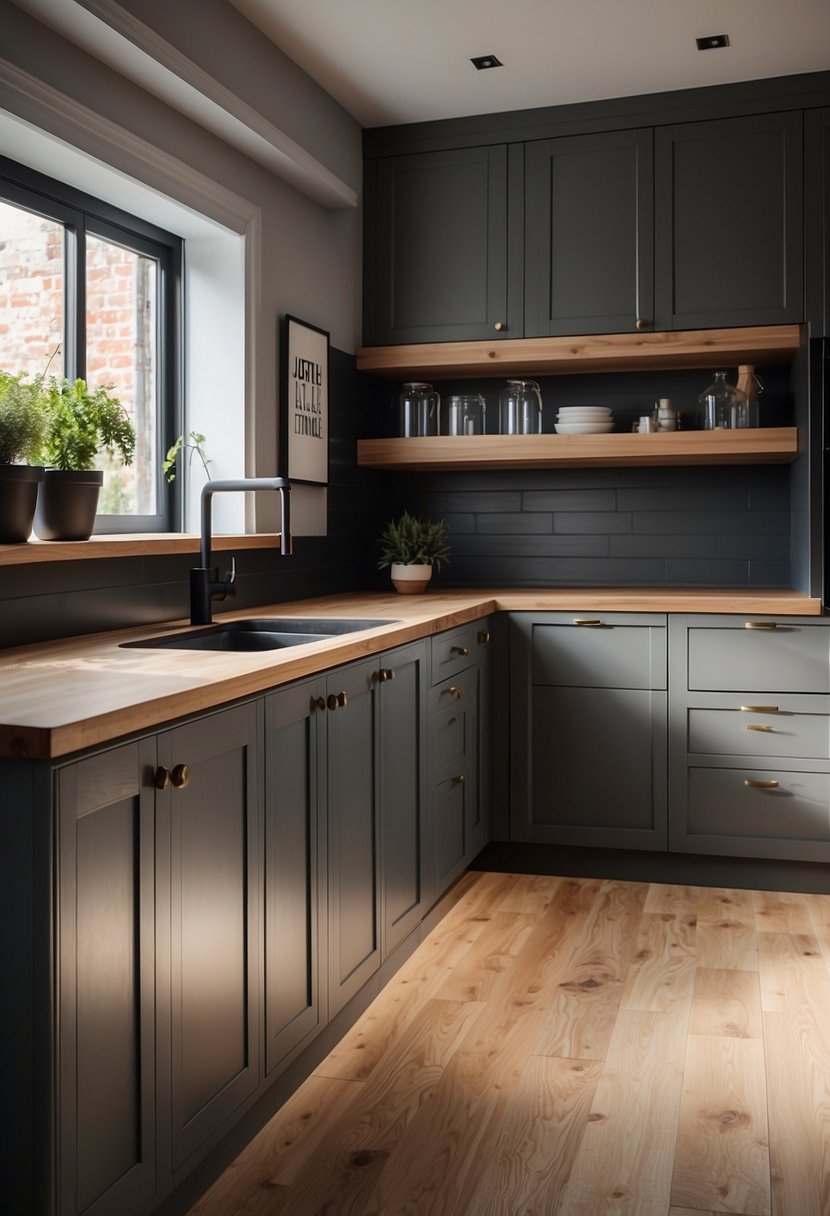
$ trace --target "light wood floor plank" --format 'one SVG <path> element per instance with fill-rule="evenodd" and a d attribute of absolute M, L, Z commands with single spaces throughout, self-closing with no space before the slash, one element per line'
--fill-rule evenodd
<path fill-rule="evenodd" d="M 487 926 L 487 932 L 482 934 L 473 942 L 461 961 L 450 970 L 435 995 L 441 999 L 464 1001 L 485 1001 L 499 978 L 511 965 L 527 940 L 537 927 L 537 917 L 511 912 L 495 912 Z"/>
<path fill-rule="evenodd" d="M 816 983 L 820 983 L 826 974 L 822 950 L 819 942 L 812 934 L 794 935 L 779 933 L 761 933 L 759 937 L 759 974 L 763 1012 L 779 1012 L 786 1013 L 799 1008 L 803 1000 L 805 977 L 811 975 L 816 977 Z"/>
<path fill-rule="evenodd" d="M 668 913 L 646 913 L 642 916 L 621 998 L 621 1008 L 666 1013 L 679 1004 L 688 1007 L 694 985 L 696 956 L 696 916 L 689 913 L 678 916 Z"/>
<path fill-rule="evenodd" d="M 669 1206 L 673 1151 L 682 1087 L 686 1019 L 680 1015 L 620 1010 L 591 1111 L 572 1171 L 557 1210 L 557 1216 L 665 1216 Z"/>
<path fill-rule="evenodd" d="M 699 966 L 728 970 L 758 971 L 758 938 L 754 915 L 750 912 L 744 916 L 732 915 L 716 920 L 699 920 L 697 927 L 697 957 Z"/>
<path fill-rule="evenodd" d="M 764 892 L 754 892 L 756 928 L 761 932 L 798 934 L 813 933 L 813 928 L 808 897 L 798 893 Z"/>
<path fill-rule="evenodd" d="M 464 1216 L 504 1216 L 508 1213 L 532 1213 L 536 1216 L 554 1216 L 587 1122 L 601 1067 L 598 1062 L 565 1060 L 548 1057 L 530 1056 L 507 1113 L 492 1159 L 484 1169 L 472 1202 Z"/>
<path fill-rule="evenodd" d="M 689 915 L 696 915 L 700 894 L 698 888 L 677 884 L 650 883 L 643 910 L 647 913 L 656 914 L 668 914 L 681 917 Z"/>
<path fill-rule="evenodd" d="M 677 1137 L 671 1199 L 675 1206 L 766 1216 L 770 1213 L 770 1171 L 763 1045 L 760 1040 L 731 1037 L 693 1036 L 688 1039 L 680 1120 Z"/>
<path fill-rule="evenodd" d="M 635 945 L 647 889 L 643 885 L 605 882 L 585 923 L 578 943 L 536 1048 L 536 1054 L 579 1059 L 604 1059 L 619 1008 L 624 984 Z"/>
<path fill-rule="evenodd" d="M 762 1038 L 762 1027 L 760 987 L 757 973 L 707 968 L 698 968 L 696 975 L 689 1031 L 691 1035 Z"/>
<path fill-rule="evenodd" d="M 754 893 L 750 890 L 735 888 L 698 888 L 698 922 L 717 921 L 734 918 L 742 921 L 754 919 L 755 910 Z"/>

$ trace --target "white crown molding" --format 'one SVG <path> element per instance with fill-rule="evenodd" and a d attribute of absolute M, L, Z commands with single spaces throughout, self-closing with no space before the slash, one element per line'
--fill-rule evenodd
<path fill-rule="evenodd" d="M 331 209 L 354 208 L 358 206 L 358 193 L 285 133 L 113 0 L 13 0 L 21 8 L 257 162 L 324 207 Z"/>

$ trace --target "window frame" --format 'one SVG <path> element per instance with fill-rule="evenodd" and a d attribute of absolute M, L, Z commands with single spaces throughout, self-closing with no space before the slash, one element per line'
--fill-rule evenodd
<path fill-rule="evenodd" d="M 85 258 L 87 233 L 158 261 L 158 282 L 156 330 L 159 410 L 156 438 L 156 514 L 96 516 L 94 534 L 142 533 L 180 531 L 183 519 L 182 478 L 169 485 L 163 475 L 162 464 L 166 452 L 183 431 L 183 363 L 182 356 L 184 239 L 121 209 L 13 161 L 0 156 L 0 199 L 63 225 L 65 234 L 64 298 L 64 374 L 69 380 L 86 374 L 86 287 Z"/>

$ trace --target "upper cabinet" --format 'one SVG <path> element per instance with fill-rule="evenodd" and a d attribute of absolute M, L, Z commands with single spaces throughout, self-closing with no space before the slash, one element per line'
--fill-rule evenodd
<path fill-rule="evenodd" d="M 527 337 L 624 332 L 654 328 L 653 237 L 653 135 L 650 129 L 533 141 L 526 146 L 525 189 L 525 333 Z"/>
<path fill-rule="evenodd" d="M 655 295 L 659 330 L 800 322 L 804 319 L 803 250 L 802 116 L 798 111 L 658 127 L 655 133 Z"/>
<path fill-rule="evenodd" d="M 810 254 L 806 261 L 807 318 L 811 323 L 814 336 L 830 334 L 830 108 L 808 111 L 805 117 L 806 169 L 806 243 Z"/>
<path fill-rule="evenodd" d="M 509 143 L 368 158 L 366 174 L 365 345 L 385 345 L 680 330 L 801 323 L 804 319 L 802 137 L 802 110 L 713 119 Z"/>
<path fill-rule="evenodd" d="M 365 328 L 366 339 L 372 345 L 507 337 L 516 327 L 508 283 L 511 264 L 515 276 L 522 268 L 508 252 L 508 148 L 505 144 L 391 157 L 367 162 Z"/>

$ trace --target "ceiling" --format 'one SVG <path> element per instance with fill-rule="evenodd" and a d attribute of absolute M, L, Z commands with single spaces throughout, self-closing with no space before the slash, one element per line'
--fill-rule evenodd
<path fill-rule="evenodd" d="M 366 127 L 562 104 L 830 69 L 830 0 L 230 0 L 236 7 Z M 694 39 L 719 34 L 730 36 L 727 48 L 698 51 Z M 495 54 L 504 66 L 476 72 L 470 57 Z"/>

